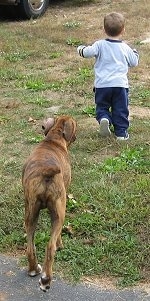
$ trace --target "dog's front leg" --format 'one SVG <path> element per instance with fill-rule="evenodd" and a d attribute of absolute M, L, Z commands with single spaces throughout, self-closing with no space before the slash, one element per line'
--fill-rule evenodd
<path fill-rule="evenodd" d="M 56 243 L 54 241 L 50 240 L 47 246 L 46 251 L 45 259 L 42 270 L 42 276 L 39 281 L 40 287 L 40 289 L 44 291 L 45 293 L 50 287 L 50 286 L 52 279 L 52 268 L 54 260 L 54 258 L 56 250 Z"/>

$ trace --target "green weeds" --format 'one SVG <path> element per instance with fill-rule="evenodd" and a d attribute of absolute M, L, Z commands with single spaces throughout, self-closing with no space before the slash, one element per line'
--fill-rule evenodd
<path fill-rule="evenodd" d="M 63 52 L 54 52 L 50 54 L 49 57 L 51 59 L 56 59 L 62 56 L 63 54 Z"/>
<path fill-rule="evenodd" d="M 82 44 L 82 41 L 76 38 L 71 38 L 71 37 L 66 40 L 67 45 L 74 46 L 74 47 L 78 46 Z"/>
<path fill-rule="evenodd" d="M 108 158 L 102 166 L 102 170 L 106 172 L 107 173 L 113 173 L 121 171 L 127 171 L 131 170 L 132 172 L 134 171 L 138 171 L 138 173 L 143 173 L 141 172 L 148 173 L 149 173 L 150 167 L 150 161 L 148 157 L 146 160 L 144 155 L 148 150 L 148 146 L 147 148 L 139 147 L 138 148 L 130 149 L 128 149 L 122 152 L 120 156 L 121 157 Z"/>
<path fill-rule="evenodd" d="M 81 26 L 81 23 L 77 21 L 69 21 L 71 22 L 67 22 L 63 24 L 65 28 L 72 29 L 77 28 Z"/>
<path fill-rule="evenodd" d="M 24 52 L 16 51 L 18 52 L 8 53 L 4 53 L 6 52 L 1 53 L 1 57 L 5 59 L 5 60 L 10 62 L 13 63 L 17 62 L 21 60 L 23 60 L 29 57 L 29 53 L 27 53 L 23 51 Z"/>
<path fill-rule="evenodd" d="M 83 109 L 83 113 L 89 116 L 89 117 L 94 116 L 95 118 L 95 106 L 89 106 Z"/>
<path fill-rule="evenodd" d="M 37 91 L 52 90 L 60 90 L 62 85 L 62 83 L 60 82 L 47 83 L 40 79 L 32 78 L 30 79 L 29 79 L 24 83 L 23 84 L 25 89 L 28 89 L 33 91 Z"/>
<path fill-rule="evenodd" d="M 131 103 L 139 104 L 147 106 L 150 106 L 150 91 L 149 87 L 141 87 L 134 89 L 132 94 L 131 95 Z"/>

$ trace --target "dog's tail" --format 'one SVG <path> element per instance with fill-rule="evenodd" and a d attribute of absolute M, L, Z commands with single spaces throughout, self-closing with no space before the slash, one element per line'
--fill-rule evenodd
<path fill-rule="evenodd" d="M 44 178 L 50 178 L 61 172 L 60 168 L 57 166 L 47 166 L 46 168 L 44 167 L 42 171 L 41 169 L 41 173 Z"/>

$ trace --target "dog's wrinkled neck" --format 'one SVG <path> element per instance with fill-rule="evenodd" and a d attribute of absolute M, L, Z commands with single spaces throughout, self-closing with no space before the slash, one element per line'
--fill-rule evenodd
<path fill-rule="evenodd" d="M 45 137 L 45 141 L 50 141 L 59 140 L 63 137 L 63 133 L 62 129 L 58 128 L 57 129 L 53 129 L 49 130 L 46 136 Z"/>
<path fill-rule="evenodd" d="M 63 136 L 63 133 L 62 132 L 58 134 L 59 133 L 55 133 L 55 134 L 51 132 L 51 133 L 49 132 L 45 138 L 44 141 L 51 144 L 52 141 L 52 145 L 58 146 L 56 147 L 59 148 L 60 150 L 60 148 L 66 151 L 67 149 L 67 144 L 65 140 Z M 65 141 L 65 143 L 63 142 Z"/>

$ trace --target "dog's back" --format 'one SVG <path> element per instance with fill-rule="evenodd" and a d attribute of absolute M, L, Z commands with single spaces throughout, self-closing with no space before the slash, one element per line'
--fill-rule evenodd
<path fill-rule="evenodd" d="M 32 152 L 24 166 L 23 171 L 23 186 L 24 190 L 25 198 L 30 199 L 30 202 L 41 201 L 41 208 L 45 208 L 47 203 L 48 198 L 50 202 L 50 195 L 52 199 L 54 199 L 60 194 L 63 186 L 67 189 L 71 179 L 71 170 L 69 161 L 68 152 L 66 148 L 60 148 L 54 144 L 53 140 L 47 141 L 47 137 L 46 139 L 40 143 Z"/>

